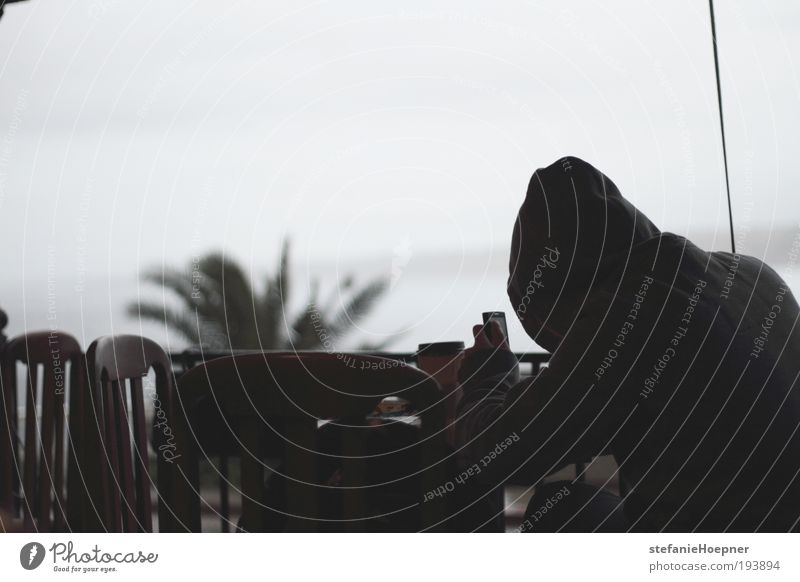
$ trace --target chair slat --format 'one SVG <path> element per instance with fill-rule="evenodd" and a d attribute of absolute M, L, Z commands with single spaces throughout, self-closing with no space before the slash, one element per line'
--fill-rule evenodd
<path fill-rule="evenodd" d="M 69 392 L 62 397 L 62 404 L 66 426 L 65 442 L 67 470 L 65 488 L 65 500 L 63 511 L 66 523 L 64 529 L 70 531 L 98 531 L 95 509 L 90 502 L 92 488 L 97 486 L 97 469 L 100 463 L 97 453 L 87 436 L 95 421 L 92 399 L 87 397 L 87 388 L 85 384 L 85 358 L 81 356 L 70 361 Z M 67 402 L 70 409 L 67 413 Z M 92 462 L 84 462 L 90 458 Z"/>
<path fill-rule="evenodd" d="M 36 493 L 36 472 L 37 452 L 39 448 L 39 439 L 37 433 L 37 403 L 38 365 L 31 365 L 27 371 L 25 431 L 25 452 L 24 461 L 23 492 L 24 497 L 23 506 L 24 526 L 27 531 L 32 531 L 34 527 L 34 520 Z"/>
<path fill-rule="evenodd" d="M 123 526 L 122 507 L 123 503 L 121 498 L 122 488 L 119 476 L 119 437 L 117 429 L 118 425 L 117 420 L 118 414 L 116 404 L 116 390 L 112 382 L 100 378 L 104 409 L 104 435 L 103 448 L 111 474 L 106 484 L 104 493 L 108 496 L 107 510 L 109 514 L 106 518 L 106 526 L 110 532 L 123 532 Z"/>
<path fill-rule="evenodd" d="M 52 374 L 48 372 L 48 365 L 43 365 L 41 405 L 42 412 L 39 427 L 41 442 L 38 476 L 37 515 L 39 519 L 38 531 L 43 532 L 49 532 L 51 523 L 51 503 L 53 491 L 57 488 L 57 483 L 53 458 L 58 455 L 54 453 L 53 448 L 55 421 L 55 381 Z"/>
<path fill-rule="evenodd" d="M 131 381 L 131 411 L 133 419 L 134 453 L 135 467 L 136 511 L 142 531 L 152 531 L 152 516 L 151 481 L 148 468 L 148 437 L 145 419 L 144 403 L 142 381 L 142 377 L 133 377 Z"/>
<path fill-rule="evenodd" d="M 2 379 L 3 383 L 2 400 L 2 433 L 0 439 L 0 506 L 7 514 L 16 515 L 19 486 L 19 470 L 16 464 L 20 458 L 18 435 L 18 416 L 16 396 L 17 392 L 16 362 L 12 361 L 3 361 L 2 366 Z"/>
<path fill-rule="evenodd" d="M 55 440 L 54 453 L 55 477 L 53 485 L 54 499 L 54 531 L 66 531 L 66 509 L 67 505 L 65 481 L 65 460 L 67 456 L 65 444 L 65 422 L 66 416 L 65 397 L 62 386 L 62 392 L 56 394 L 55 401 L 54 421 L 55 425 Z"/>
<path fill-rule="evenodd" d="M 128 414 L 126 382 L 123 380 L 111 381 L 114 403 L 115 417 L 118 434 L 118 477 L 122 503 L 123 531 L 130 532 L 139 530 L 136 512 L 136 496 L 134 486 L 133 466 L 131 448 L 131 429 Z"/>

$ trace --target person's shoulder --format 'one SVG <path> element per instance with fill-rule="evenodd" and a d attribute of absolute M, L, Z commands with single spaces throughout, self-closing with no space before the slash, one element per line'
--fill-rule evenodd
<path fill-rule="evenodd" d="M 760 285 L 770 285 L 774 284 L 786 286 L 786 283 L 783 278 L 775 269 L 762 259 L 754 256 L 726 251 L 715 251 L 710 253 L 712 260 L 721 266 L 728 274 L 731 277 L 747 278 Z"/>

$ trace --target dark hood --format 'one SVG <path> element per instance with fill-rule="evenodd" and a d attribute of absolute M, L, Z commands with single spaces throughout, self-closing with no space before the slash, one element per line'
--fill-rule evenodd
<path fill-rule="evenodd" d="M 589 163 L 574 157 L 565 157 L 533 174 L 513 231 L 509 268 L 508 293 L 513 307 L 529 336 L 548 351 L 555 351 L 591 290 L 609 282 L 609 278 L 620 271 L 632 249 L 638 244 L 659 235 L 660 231 L 648 218 L 625 199 L 612 181 Z"/>

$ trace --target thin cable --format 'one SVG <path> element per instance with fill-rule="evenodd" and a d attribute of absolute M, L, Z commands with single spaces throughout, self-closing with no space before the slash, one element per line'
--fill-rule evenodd
<path fill-rule="evenodd" d="M 726 188 L 732 253 L 736 253 L 730 188 L 726 142 L 723 111 L 718 50 L 713 0 L 709 0 L 710 16 L 713 49 L 715 68 L 719 115 L 723 155 Z"/>

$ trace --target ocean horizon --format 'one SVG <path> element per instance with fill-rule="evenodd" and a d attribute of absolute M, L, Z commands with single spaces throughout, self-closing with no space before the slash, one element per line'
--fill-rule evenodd
<path fill-rule="evenodd" d="M 503 251 L 416 253 L 412 247 L 388 256 L 339 261 L 323 259 L 294 264 L 291 269 L 292 287 L 288 312 L 293 315 L 304 306 L 312 278 L 320 279 L 323 304 L 337 303 L 335 282 L 350 274 L 361 284 L 380 276 L 389 280 L 389 288 L 372 312 L 347 336 L 333 339 L 332 346 L 336 351 L 352 350 L 364 342 L 375 344 L 393 336 L 389 351 L 414 351 L 420 343 L 461 340 L 470 345 L 472 325 L 481 321 L 481 312 L 494 310 L 506 312 L 511 346 L 514 351 L 543 351 L 524 332 L 506 295 L 507 253 Z M 181 336 L 152 321 L 141 321 L 127 314 L 127 306 L 138 299 L 176 305 L 173 297 L 157 286 L 142 282 L 138 272 L 97 275 L 88 271 L 78 278 L 75 272 L 54 271 L 47 279 L 28 278 L 17 283 L 6 280 L 0 283 L 0 305 L 10 318 L 5 334 L 9 337 L 32 331 L 58 329 L 74 335 L 85 348 L 96 338 L 105 335 L 127 333 L 146 335 L 169 351 L 181 351 L 190 346 Z M 800 279 L 789 261 L 769 263 L 784 277 L 791 288 L 800 288 Z M 253 281 L 263 281 L 270 270 L 253 268 Z M 242 262 L 247 271 L 252 267 Z"/>

